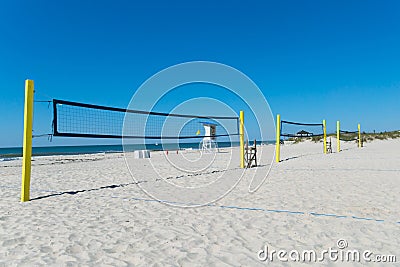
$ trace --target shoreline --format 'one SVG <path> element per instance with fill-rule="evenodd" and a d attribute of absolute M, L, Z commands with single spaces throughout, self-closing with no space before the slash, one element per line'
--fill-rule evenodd
<path fill-rule="evenodd" d="M 93 145 L 71 146 L 56 146 L 34 147 L 32 149 L 32 157 L 43 156 L 77 155 L 90 154 L 107 153 L 105 154 L 116 153 L 123 153 L 124 149 L 123 145 Z M 171 147 L 177 145 L 172 143 L 173 144 L 167 143 L 169 144 L 164 144 L 164 148 L 162 145 L 149 144 L 147 148 L 139 147 L 144 145 L 139 145 L 135 149 L 135 147 L 128 151 L 143 150 L 148 150 L 152 152 L 167 151 L 184 150 L 188 149 L 199 150 L 198 143 L 183 143 L 181 148 Z M 11 148 L 0 148 L 0 160 L 10 158 L 22 158 L 22 147 L 13 147 Z M 217 146 L 221 148 L 236 147 L 240 145 L 235 142 L 231 143 L 227 142 L 219 142 Z M 258 144 L 266 144 L 270 145 L 272 141 L 257 141 Z M 156 148 L 156 146 L 160 146 L 160 148 Z M 15 152 L 16 150 L 21 152 Z"/>
<path fill-rule="evenodd" d="M 111 145 L 108 144 L 104 145 L 84 145 L 80 146 L 76 145 L 60 146 L 50 146 L 32 147 L 32 157 L 59 156 L 72 156 L 81 155 L 104 154 L 124 153 L 123 145 L 118 144 L 116 145 Z M 22 147 L 7 147 L 5 148 L 0 148 L 0 161 L 7 161 L 22 159 Z M 196 143 L 183 143 L 189 145 L 187 147 L 163 149 L 151 149 L 150 147 L 146 149 L 139 148 L 128 151 L 131 152 L 137 150 L 148 150 L 151 152 L 174 151 L 179 150 L 179 151 L 190 150 L 199 150 L 198 146 L 192 146 Z M 322 140 L 314 141 L 305 138 L 299 141 L 291 140 L 284 140 L 284 144 L 280 145 L 295 145 L 309 142 L 316 143 L 322 142 Z M 380 141 L 386 142 L 385 141 L 395 140 L 399 138 L 390 138 L 386 139 L 376 138 L 372 140 L 363 140 L 364 144 L 368 144 Z M 257 141 L 257 146 L 275 146 L 275 141 Z M 238 141 L 229 146 L 219 146 L 219 148 L 233 148 L 239 146 Z M 345 141 L 347 140 L 341 140 L 342 145 L 357 142 L 353 140 Z M 336 140 L 335 136 L 331 135 L 327 135 L 327 137 L 332 138 L 332 142 Z M 170 143 L 163 145 L 166 146 L 171 145 Z M 249 140 L 250 144 L 254 143 L 250 140 Z M 219 142 L 225 144 L 229 142 Z M 153 144 L 148 144 L 151 146 L 156 146 Z M 67 151 L 72 149 L 76 151 Z M 13 152 L 17 150 L 21 152 Z M 49 151 L 42 151 L 44 150 L 51 150 Z M 105 148 L 111 148 L 108 150 Z M 14 151 L 12 152 L 6 152 L 8 151 Z"/>

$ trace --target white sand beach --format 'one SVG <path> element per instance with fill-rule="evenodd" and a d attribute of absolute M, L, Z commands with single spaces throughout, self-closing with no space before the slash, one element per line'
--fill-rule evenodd
<path fill-rule="evenodd" d="M 244 177 L 227 196 L 207 206 L 192 208 L 185 208 L 168 205 L 155 201 L 141 190 L 130 174 L 123 153 L 64 156 L 35 157 L 33 161 L 31 187 L 31 202 L 20 203 L 21 160 L 0 162 L 0 266 L 34 266 L 38 265 L 65 266 L 265 266 L 270 263 L 258 260 L 258 252 L 267 245 L 270 250 L 321 250 L 337 247 L 337 240 L 344 239 L 348 244 L 347 249 L 368 250 L 376 254 L 395 255 L 400 263 L 400 207 L 399 203 L 400 185 L 400 140 L 373 141 L 358 149 L 354 143 L 342 144 L 342 151 L 335 154 L 335 140 L 331 139 L 334 153 L 323 155 L 321 143 L 305 142 L 297 144 L 286 144 L 281 147 L 281 163 L 273 163 L 269 176 L 256 193 L 247 192 L 253 172 L 265 172 L 270 168 L 271 158 L 264 158 L 259 167 L 246 170 Z M 161 175 L 181 186 L 200 185 L 223 173 L 233 178 L 240 175 L 238 152 L 234 147 L 234 165 L 225 167 L 231 153 L 220 153 L 211 169 L 205 169 L 203 175 L 178 170 L 170 165 L 162 163 L 164 156 L 161 152 L 152 153 L 152 161 Z M 148 190 L 163 190 L 162 183 L 152 172 L 150 165 L 147 173 L 145 168 L 137 168 L 138 179 Z M 174 195 L 174 191 L 166 191 L 163 196 L 183 202 L 190 200 L 190 195 Z M 147 163 L 146 159 L 129 161 L 132 169 Z M 339 266 L 345 263 L 325 260 L 318 265 Z M 273 259 L 274 266 L 294 264 Z M 274 149 L 273 145 L 259 147 L 270 154 Z M 200 197 L 208 198 L 207 192 L 214 194 L 213 190 L 205 190 Z M 189 157 L 197 151 L 187 151 L 185 155 Z M 188 160 L 187 170 L 195 165 Z M 169 155 L 176 158 L 179 162 L 179 155 Z M 391 264 L 379 263 L 384 267 Z M 359 266 L 366 263 L 361 260 Z"/>

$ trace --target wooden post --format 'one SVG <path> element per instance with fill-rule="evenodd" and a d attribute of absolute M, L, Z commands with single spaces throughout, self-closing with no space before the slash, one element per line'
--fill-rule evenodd
<path fill-rule="evenodd" d="M 249 150 L 250 150 L 248 138 L 245 143 L 245 164 L 247 169 L 249 167 L 249 163 L 250 157 Z"/>
<path fill-rule="evenodd" d="M 257 148 L 256 139 L 254 139 L 254 154 L 255 166 L 258 166 L 257 161 Z"/>

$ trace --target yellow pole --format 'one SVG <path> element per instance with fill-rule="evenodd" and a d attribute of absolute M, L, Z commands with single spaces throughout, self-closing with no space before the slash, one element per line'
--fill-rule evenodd
<path fill-rule="evenodd" d="M 337 121 L 337 152 L 340 152 L 340 123 L 341 122 Z"/>
<path fill-rule="evenodd" d="M 280 162 L 280 114 L 277 114 L 276 131 L 276 161 L 277 163 Z"/>
<path fill-rule="evenodd" d="M 239 129 L 240 139 L 240 166 L 241 168 L 245 168 L 244 145 L 244 112 L 242 111 L 240 111 L 240 125 Z"/>
<path fill-rule="evenodd" d="M 33 106 L 34 88 L 34 84 L 33 80 L 25 80 L 25 93 L 24 116 L 24 125 L 23 148 L 22 176 L 21 197 L 21 202 L 30 201 L 30 185 L 31 167 L 32 145 L 32 137 L 33 115 Z"/>
<path fill-rule="evenodd" d="M 361 130 L 360 125 L 359 123 L 358 126 L 358 145 L 360 149 L 362 145 L 361 142 L 361 133 L 360 128 Z"/>
<path fill-rule="evenodd" d="M 326 122 L 327 121 L 323 120 L 323 135 L 324 149 L 324 153 L 327 154 L 327 145 L 326 130 Z"/>

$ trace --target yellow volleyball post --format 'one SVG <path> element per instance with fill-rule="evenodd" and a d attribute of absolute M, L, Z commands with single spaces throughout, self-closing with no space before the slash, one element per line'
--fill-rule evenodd
<path fill-rule="evenodd" d="M 360 124 L 358 124 L 358 125 L 358 147 L 361 148 L 362 147 L 361 136 L 361 132 L 360 129 L 361 131 Z"/>
<path fill-rule="evenodd" d="M 280 114 L 277 114 L 276 131 L 276 162 L 280 162 Z"/>
<path fill-rule="evenodd" d="M 337 121 L 337 152 L 340 152 L 340 123 L 341 122 Z"/>
<path fill-rule="evenodd" d="M 30 185 L 31 167 L 32 145 L 32 138 L 33 116 L 33 108 L 34 88 L 34 84 L 33 80 L 25 80 L 25 92 L 24 115 L 24 125 L 23 148 L 22 176 L 21 197 L 21 202 L 30 201 Z"/>
<path fill-rule="evenodd" d="M 323 120 L 323 137 L 324 149 L 324 153 L 327 154 L 327 144 L 326 129 L 326 120 Z"/>
<path fill-rule="evenodd" d="M 240 166 L 241 168 L 245 168 L 245 164 L 244 145 L 244 112 L 242 111 L 240 111 L 240 125 L 239 129 L 240 139 Z"/>

